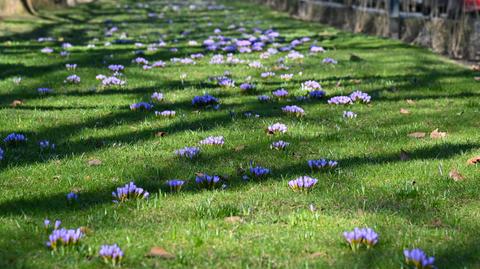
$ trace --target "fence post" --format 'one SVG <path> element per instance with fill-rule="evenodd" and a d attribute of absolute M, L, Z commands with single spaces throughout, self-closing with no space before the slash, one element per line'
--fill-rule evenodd
<path fill-rule="evenodd" d="M 389 25 L 389 33 L 390 37 L 398 39 L 401 37 L 400 34 L 401 31 L 400 26 L 400 0 L 389 0 L 388 10 L 387 15 L 388 13 Z"/>

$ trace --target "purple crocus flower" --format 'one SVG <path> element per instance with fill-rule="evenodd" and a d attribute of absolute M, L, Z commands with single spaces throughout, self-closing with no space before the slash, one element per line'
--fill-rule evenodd
<path fill-rule="evenodd" d="M 288 183 L 290 187 L 293 191 L 308 191 L 312 189 L 316 184 L 319 181 L 315 178 L 314 178 L 307 176 L 302 176 L 290 181 Z"/>
<path fill-rule="evenodd" d="M 343 105 L 348 105 L 353 103 L 353 102 L 349 96 L 336 96 L 334 97 L 333 97 L 328 100 L 328 104 Z"/>
<path fill-rule="evenodd" d="M 4 159 L 4 151 L 1 147 L 0 150 L 0 161 Z"/>
<path fill-rule="evenodd" d="M 353 251 L 356 251 L 362 244 L 366 246 L 367 248 L 371 248 L 372 247 L 378 243 L 378 235 L 373 229 L 369 228 L 359 228 L 355 227 L 353 231 L 345 231 L 343 234 L 345 239 L 350 245 Z"/>
<path fill-rule="evenodd" d="M 165 183 L 171 188 L 169 189 L 173 192 L 177 192 L 180 191 L 182 187 L 185 183 L 185 181 L 176 179 L 171 179 L 173 180 L 169 180 Z"/>
<path fill-rule="evenodd" d="M 282 88 L 281 88 L 279 89 L 278 89 L 272 92 L 273 95 L 278 98 L 283 98 L 287 97 L 289 93 L 288 92 L 288 91 Z"/>
<path fill-rule="evenodd" d="M 243 83 L 240 85 L 240 89 L 244 92 L 249 92 L 255 89 L 255 86 L 253 84 L 247 83 Z"/>
<path fill-rule="evenodd" d="M 8 135 L 3 139 L 3 140 L 5 144 L 10 145 L 16 145 L 27 142 L 27 139 L 25 135 L 16 133 L 12 133 Z"/>
<path fill-rule="evenodd" d="M 67 83 L 73 84 L 77 84 L 81 82 L 81 81 L 80 77 L 74 74 L 73 75 L 69 75 L 65 80 L 64 82 Z"/>
<path fill-rule="evenodd" d="M 298 117 L 301 117 L 305 115 L 305 113 L 304 109 L 300 107 L 295 105 L 290 105 L 292 106 L 288 106 L 282 107 L 282 111 L 285 113 L 290 114 L 292 114 Z"/>
<path fill-rule="evenodd" d="M 269 134 L 273 134 L 286 133 L 288 129 L 286 125 L 282 123 L 278 123 L 278 122 L 269 126 L 268 126 L 267 130 Z"/>
<path fill-rule="evenodd" d="M 161 61 L 157 61 L 152 64 L 152 67 L 157 68 L 162 68 L 166 66 L 166 63 L 165 62 L 160 60 Z"/>
<path fill-rule="evenodd" d="M 251 176 L 258 178 L 259 178 L 263 177 L 271 173 L 270 169 L 256 165 L 258 166 L 254 167 L 253 168 L 253 163 L 254 162 L 250 161 L 250 172 Z"/>
<path fill-rule="evenodd" d="M 206 94 L 202 96 L 195 96 L 192 100 L 192 105 L 199 107 L 205 107 L 217 105 L 219 102 L 219 100 L 211 95 Z"/>
<path fill-rule="evenodd" d="M 312 169 L 317 170 L 324 169 L 328 169 L 335 168 L 338 164 L 338 162 L 336 161 L 324 159 L 320 159 L 316 160 L 308 160 L 308 166 Z"/>
<path fill-rule="evenodd" d="M 41 51 L 42 53 L 49 54 L 53 53 L 54 50 L 52 48 L 46 47 L 44 48 L 42 48 Z"/>
<path fill-rule="evenodd" d="M 224 137 L 222 136 L 210 136 L 204 139 L 199 142 L 202 145 L 223 145 L 224 143 Z"/>
<path fill-rule="evenodd" d="M 312 80 L 309 80 L 304 82 L 301 85 L 302 90 L 308 91 L 321 90 L 322 90 L 321 84 L 316 81 Z"/>
<path fill-rule="evenodd" d="M 325 58 L 324 58 L 322 62 L 325 64 L 337 64 L 338 62 L 332 58 L 327 58 L 329 57 Z"/>
<path fill-rule="evenodd" d="M 129 106 L 132 111 L 138 111 L 142 110 L 147 111 L 151 110 L 153 107 L 154 106 L 146 102 L 138 102 L 140 103 L 135 103 Z"/>
<path fill-rule="evenodd" d="M 288 81 L 292 79 L 294 75 L 292 74 L 284 74 L 280 75 L 280 78 L 283 80 Z"/>
<path fill-rule="evenodd" d="M 142 188 L 138 187 L 133 183 L 135 182 L 131 182 L 121 187 L 117 187 L 116 192 L 112 192 L 112 195 L 114 199 L 113 202 L 115 203 L 124 202 L 131 199 L 144 199 L 148 198 L 150 194 Z"/>
<path fill-rule="evenodd" d="M 40 149 L 43 150 L 54 150 L 56 146 L 55 145 L 55 144 L 49 142 L 51 141 L 45 140 L 41 140 L 39 143 Z"/>
<path fill-rule="evenodd" d="M 123 80 L 122 80 L 115 76 L 109 76 L 111 77 L 106 77 L 102 78 L 102 86 L 106 87 L 113 86 L 122 86 L 126 84 L 127 83 Z"/>
<path fill-rule="evenodd" d="M 176 112 L 172 110 L 165 110 L 163 111 L 155 111 L 155 115 L 157 116 L 168 117 L 174 117 L 176 114 Z"/>
<path fill-rule="evenodd" d="M 51 234 L 49 235 L 49 239 L 46 244 L 49 247 L 53 250 L 55 250 L 61 247 L 75 246 L 79 244 L 81 238 L 83 238 L 85 234 L 82 232 L 80 228 L 76 229 L 67 229 L 63 228 L 61 229 L 57 229 L 53 230 Z"/>
<path fill-rule="evenodd" d="M 77 64 L 66 64 L 65 66 L 67 70 L 75 70 L 77 68 Z"/>
<path fill-rule="evenodd" d="M 269 96 L 265 95 L 259 95 L 261 96 L 257 96 L 257 99 L 261 102 L 268 102 L 271 98 Z"/>
<path fill-rule="evenodd" d="M 144 59 L 146 58 L 140 57 L 138 57 L 134 59 L 133 62 L 140 65 L 146 65 L 148 64 L 148 60 Z"/>
<path fill-rule="evenodd" d="M 222 77 L 218 79 L 218 85 L 222 87 L 229 88 L 235 87 L 235 81 L 227 77 Z"/>
<path fill-rule="evenodd" d="M 261 72 L 261 77 L 264 78 L 274 77 L 275 75 L 275 73 L 273 72 L 263 72 L 262 74 Z"/>
<path fill-rule="evenodd" d="M 155 92 L 151 95 L 151 99 L 155 101 L 160 102 L 164 100 L 164 96 L 163 93 Z"/>
<path fill-rule="evenodd" d="M 50 227 L 50 223 L 51 223 L 49 219 L 45 219 L 44 222 L 44 228 L 48 230 Z"/>
<path fill-rule="evenodd" d="M 62 222 L 60 221 L 62 220 L 55 220 L 54 227 L 54 229 L 59 229 Z"/>
<path fill-rule="evenodd" d="M 350 96 L 349 96 L 352 101 L 352 102 L 369 103 L 371 99 L 371 96 L 366 93 L 359 91 L 355 91 L 351 93 Z"/>
<path fill-rule="evenodd" d="M 209 175 L 205 173 L 197 173 L 196 176 L 195 182 L 201 187 L 209 189 L 212 189 L 218 186 L 221 182 L 220 183 L 221 179 L 220 176 L 214 175 Z"/>
<path fill-rule="evenodd" d="M 278 141 L 276 141 L 272 143 L 270 147 L 272 148 L 270 149 L 283 150 L 288 146 L 289 146 L 290 143 L 280 140 Z"/>
<path fill-rule="evenodd" d="M 418 269 L 436 268 L 435 267 L 434 265 L 435 259 L 432 255 L 432 257 L 428 257 L 424 251 L 421 249 L 418 248 L 410 250 L 406 249 L 405 248 L 404 253 L 405 259 L 407 264 L 409 264 L 413 265 Z"/>
<path fill-rule="evenodd" d="M 192 159 L 199 155 L 200 151 L 200 148 L 196 147 L 184 147 L 186 148 L 179 149 L 175 151 L 175 154 L 180 157 L 184 157 L 187 158 Z"/>
<path fill-rule="evenodd" d="M 53 93 L 53 90 L 49 88 L 38 88 L 37 91 L 38 93 L 43 95 Z"/>
<path fill-rule="evenodd" d="M 66 196 L 67 202 L 72 203 L 78 201 L 78 194 L 74 192 L 69 192 Z"/>
<path fill-rule="evenodd" d="M 108 69 L 116 73 L 120 72 L 124 70 L 124 66 L 119 64 L 112 64 L 108 66 Z"/>
<path fill-rule="evenodd" d="M 325 49 L 322 47 L 314 45 L 313 44 L 310 48 L 310 53 L 321 53 L 325 52 Z"/>
<path fill-rule="evenodd" d="M 343 117 L 348 119 L 352 119 L 357 117 L 357 114 L 351 111 L 344 111 L 343 113 Z"/>
<path fill-rule="evenodd" d="M 313 99 L 320 99 L 324 97 L 326 93 L 322 90 L 313 90 L 308 93 L 309 97 Z"/>
<path fill-rule="evenodd" d="M 114 245 L 103 245 L 101 246 L 99 251 L 99 255 L 106 263 L 110 263 L 115 266 L 116 265 L 120 264 L 123 257 L 124 257 L 124 253 L 123 252 L 117 244 L 112 244 Z"/>

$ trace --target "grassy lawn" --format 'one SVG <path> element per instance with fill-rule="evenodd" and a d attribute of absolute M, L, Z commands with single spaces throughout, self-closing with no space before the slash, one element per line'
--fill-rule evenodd
<path fill-rule="evenodd" d="M 467 160 L 480 154 L 480 90 L 472 71 L 421 48 L 412 47 L 393 40 L 347 33 L 315 23 L 303 22 L 244 1 L 224 1 L 225 9 L 190 8 L 184 5 L 177 11 L 162 1 L 151 1 L 147 7 L 134 1 L 101 1 L 66 10 L 44 12 L 36 19 L 10 19 L 0 22 L 0 147 L 5 151 L 0 166 L 0 268 L 107 268 L 97 254 L 101 245 L 117 243 L 125 253 L 121 267 L 126 268 L 405 268 L 403 249 L 420 248 L 435 258 L 438 268 L 480 268 L 480 188 L 479 165 L 467 165 Z M 246 63 L 230 64 L 209 64 L 213 55 L 227 52 L 207 52 L 201 45 L 219 27 L 225 37 L 242 38 L 241 27 L 250 35 L 253 28 L 277 30 L 282 38 L 275 40 L 282 46 L 305 36 L 311 40 L 295 47 L 305 58 L 296 60 L 286 59 L 283 65 L 276 61 L 289 53 L 280 52 L 264 60 L 259 55 L 275 45 L 270 43 L 260 52 L 233 54 Z M 61 220 L 64 228 L 86 227 L 87 233 L 78 249 L 64 248 L 52 253 L 45 244 L 49 237 L 43 226 L 44 219 Z M 372 227 L 379 235 L 378 245 L 353 252 L 342 235 L 355 227 Z M 149 192 L 151 197 L 118 204 L 112 202 L 111 192 L 131 181 Z M 224 136 L 224 146 L 201 146 L 201 154 L 192 160 L 175 156 L 175 150 L 195 145 L 208 136 Z M 372 96 L 370 104 L 330 105 L 326 101 L 333 96 L 348 95 L 357 89 Z M 123 87 L 101 87 L 97 74 L 110 75 L 109 64 L 124 64 Z M 321 100 L 297 99 L 305 94 L 300 85 L 309 79 L 320 82 L 327 96 Z M 200 189 L 195 182 L 195 173 L 219 175 L 226 186 L 210 190 Z M 287 186 L 290 180 L 306 174 L 319 180 L 309 193 L 295 192 Z M 192 97 L 206 93 L 217 97 L 221 104 L 219 109 L 192 107 Z M 153 92 L 163 92 L 165 100 L 149 111 L 132 111 L 129 106 L 142 101 L 149 102 Z M 326 171 L 311 171 L 306 161 L 322 158 L 338 161 L 338 168 Z M 272 171 L 266 178 L 244 180 L 251 161 Z M 270 95 L 277 88 L 289 90 L 289 97 L 264 103 L 257 101 L 257 95 Z M 140 56 L 152 62 L 164 60 L 166 67 L 146 70 L 131 61 Z M 29 141 L 16 146 L 6 145 L 2 139 L 12 132 L 25 134 Z M 231 88 L 220 87 L 211 77 L 224 75 L 227 70 L 237 85 Z M 280 108 L 295 104 L 305 109 L 305 116 L 300 118 L 285 115 Z M 155 245 L 176 256 L 170 259 L 144 257 Z M 266 128 L 277 121 L 288 126 L 286 134 L 267 135 Z M 202 52 L 206 57 L 195 60 L 196 65 L 171 62 L 171 58 L 184 58 Z M 171 179 L 187 180 L 180 192 L 172 193 L 165 182 Z M 286 150 L 271 150 L 270 144 L 280 139 L 290 143 Z M 242 93 L 238 85 L 248 81 L 257 87 L 252 93 Z M 177 116 L 170 118 L 156 116 L 154 111 L 175 110 Z M 40 140 L 48 140 L 56 145 L 55 150 L 40 150 Z M 326 53 L 310 54 L 309 48 L 314 43 L 325 48 Z M 68 56 L 59 56 L 63 42 L 72 43 Z M 72 73 L 82 78 L 79 84 L 63 83 Z M 440 139 L 430 138 L 430 132 L 437 129 L 448 134 Z M 78 193 L 78 202 L 68 203 L 66 196 L 71 191 Z M 456 181 L 448 176 L 455 168 L 465 179 Z M 167 44 L 154 50 L 146 49 L 149 44 L 158 43 L 160 38 Z M 408 137 L 412 132 L 426 132 L 425 139 Z M 345 120 L 343 111 L 353 111 L 358 117 Z M 328 57 L 338 60 L 338 64 L 323 64 L 322 60 Z M 275 71 L 273 78 L 261 78 L 261 72 Z M 263 68 L 249 67 L 248 61 L 260 61 Z M 53 93 L 40 95 L 37 88 L 51 88 Z M 114 25 L 119 29 L 110 37 L 104 33 Z M 290 81 L 281 80 L 280 74 L 294 74 Z M 38 37 L 54 37 L 53 41 L 37 42 Z M 66 70 L 66 63 L 79 65 L 75 70 Z M 55 50 L 50 54 L 40 52 L 45 46 Z M 114 42 L 118 39 L 144 43 L 140 44 Z M 22 100 L 21 104 L 11 107 L 13 100 Z M 135 55 L 141 49 L 145 55 Z"/>

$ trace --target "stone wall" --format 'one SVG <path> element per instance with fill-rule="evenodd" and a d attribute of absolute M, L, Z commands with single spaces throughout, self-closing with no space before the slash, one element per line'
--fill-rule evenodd
<path fill-rule="evenodd" d="M 390 18 L 388 13 L 380 11 L 366 12 L 350 7 L 332 3 L 326 3 L 302 0 L 252 0 L 258 3 L 267 5 L 277 10 L 288 12 L 294 17 L 304 20 L 321 22 L 344 30 L 364 33 L 386 37 L 398 38 L 405 42 L 431 48 L 435 52 L 447 55 L 454 58 L 476 61 L 480 60 L 480 20 L 476 19 L 472 16 L 467 16 L 459 21 L 450 20 L 442 18 L 409 17 L 407 18 Z"/>

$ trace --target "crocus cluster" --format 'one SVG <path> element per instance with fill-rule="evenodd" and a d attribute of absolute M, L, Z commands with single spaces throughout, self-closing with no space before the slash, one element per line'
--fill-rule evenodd
<path fill-rule="evenodd" d="M 112 195 L 114 199 L 113 202 L 115 203 L 124 202 L 128 200 L 135 199 L 149 198 L 149 192 L 146 191 L 142 188 L 138 187 L 133 183 L 135 182 L 131 182 L 121 187 L 117 187 L 116 191 L 112 192 Z"/>
<path fill-rule="evenodd" d="M 11 133 L 4 138 L 4 143 L 8 145 L 16 145 L 27 142 L 27 139 L 25 135 L 16 133 Z"/>
<path fill-rule="evenodd" d="M 175 154 L 180 157 L 183 157 L 191 159 L 195 158 L 200 152 L 200 148 L 196 147 L 184 147 L 186 148 L 179 149 L 175 151 Z"/>
<path fill-rule="evenodd" d="M 369 228 L 359 228 L 355 227 L 353 231 L 345 231 L 343 234 L 345 239 L 350 245 L 353 251 L 354 251 L 358 250 L 361 245 L 365 245 L 368 249 L 372 247 L 378 243 L 378 235 L 373 229 Z"/>
<path fill-rule="evenodd" d="M 305 192 L 310 190 L 315 186 L 318 181 L 316 178 L 314 178 L 307 176 L 302 176 L 288 182 L 288 183 L 290 187 L 293 191 L 305 191 Z"/>
<path fill-rule="evenodd" d="M 411 250 L 406 249 L 404 250 L 404 254 L 405 260 L 407 264 L 415 266 L 415 268 L 420 269 L 435 268 L 434 263 L 435 259 L 432 255 L 432 257 L 428 257 L 425 252 L 421 249 L 416 248 Z"/>
<path fill-rule="evenodd" d="M 146 65 L 148 64 L 148 60 L 144 59 L 146 58 L 140 57 L 138 57 L 134 59 L 133 62 L 140 65 Z"/>
<path fill-rule="evenodd" d="M 84 237 L 84 233 L 82 232 L 80 228 L 76 229 L 68 229 L 63 228 L 59 229 L 54 229 L 50 235 L 49 236 L 49 240 L 45 244 L 53 250 L 55 250 L 60 247 L 75 246 L 79 244 L 80 240 L 80 239 Z"/>
<path fill-rule="evenodd" d="M 220 180 L 221 180 L 220 176 L 215 175 L 211 175 L 213 176 L 203 173 L 198 173 L 195 180 L 197 184 L 201 187 L 205 188 L 212 189 L 216 187 L 220 184 Z"/>
<path fill-rule="evenodd" d="M 75 70 L 77 68 L 77 64 L 66 64 L 65 66 L 67 70 Z"/>
<path fill-rule="evenodd" d="M 256 98 L 261 102 L 268 102 L 271 98 L 269 96 L 265 95 L 261 95 Z"/>
<path fill-rule="evenodd" d="M 107 77 L 103 77 L 101 82 L 103 87 L 116 86 L 122 86 L 126 84 L 126 81 L 122 80 L 115 76 L 111 76 Z"/>
<path fill-rule="evenodd" d="M 261 77 L 264 78 L 274 77 L 275 75 L 275 73 L 273 72 L 263 72 L 262 74 L 261 72 Z"/>
<path fill-rule="evenodd" d="M 164 100 L 164 96 L 163 93 L 155 92 L 151 95 L 151 99 L 155 101 L 160 102 Z"/>
<path fill-rule="evenodd" d="M 338 62 L 332 58 L 324 58 L 322 62 L 325 64 L 337 64 Z"/>
<path fill-rule="evenodd" d="M 74 74 L 72 75 L 67 76 L 67 77 L 64 82 L 67 83 L 73 84 L 77 84 L 81 82 L 81 81 L 80 77 Z"/>
<path fill-rule="evenodd" d="M 357 114 L 351 111 L 344 111 L 343 113 L 343 117 L 348 119 L 352 119 L 357 117 Z"/>
<path fill-rule="evenodd" d="M 176 179 L 171 179 L 173 180 L 168 180 L 166 183 L 170 188 L 171 191 L 176 192 L 180 191 L 182 187 L 185 183 L 185 181 Z"/>
<path fill-rule="evenodd" d="M 224 137 L 222 136 L 210 136 L 204 139 L 199 142 L 202 145 L 223 145 L 224 143 Z"/>
<path fill-rule="evenodd" d="M 353 103 L 353 102 L 349 96 L 336 96 L 334 97 L 333 97 L 328 100 L 328 104 L 343 105 L 348 105 Z"/>
<path fill-rule="evenodd" d="M 244 92 L 249 92 L 255 89 L 255 86 L 253 84 L 247 83 L 243 83 L 240 85 L 240 89 Z"/>
<path fill-rule="evenodd" d="M 253 167 L 252 162 L 250 162 L 250 173 L 253 177 L 257 177 L 258 178 L 263 177 L 267 175 L 271 172 L 270 169 L 263 167 L 259 166 Z"/>
<path fill-rule="evenodd" d="M 233 79 L 226 77 L 222 77 L 218 79 L 218 85 L 222 87 L 229 88 L 235 87 L 235 81 Z"/>
<path fill-rule="evenodd" d="M 42 53 L 49 54 L 53 52 L 54 50 L 52 48 L 46 47 L 44 48 L 42 48 L 41 51 Z"/>
<path fill-rule="evenodd" d="M 145 102 L 138 102 L 140 103 L 135 103 L 129 106 L 132 111 L 139 111 L 143 110 L 144 111 L 148 111 L 152 109 L 153 107 L 153 105 L 149 103 Z"/>
<path fill-rule="evenodd" d="M 116 73 L 120 72 L 124 70 L 124 66 L 119 64 L 112 64 L 108 66 L 108 69 Z"/>
<path fill-rule="evenodd" d="M 78 201 L 78 194 L 75 192 L 69 192 L 66 196 L 66 198 L 68 203 L 73 203 L 77 201 Z"/>
<path fill-rule="evenodd" d="M 282 140 L 278 140 L 280 141 L 276 141 L 272 143 L 270 147 L 272 148 L 270 149 L 283 150 L 289 145 L 289 143 Z"/>
<path fill-rule="evenodd" d="M 310 53 L 321 53 L 325 52 L 325 49 L 322 47 L 314 45 L 313 44 L 310 48 Z"/>
<path fill-rule="evenodd" d="M 285 113 L 294 115 L 298 117 L 301 117 L 305 115 L 305 113 L 304 109 L 300 107 L 295 105 L 290 105 L 292 106 L 288 106 L 282 107 L 282 111 Z"/>
<path fill-rule="evenodd" d="M 317 160 L 308 160 L 308 166 L 312 169 L 318 169 L 316 170 L 324 169 L 328 169 L 335 168 L 338 164 L 338 162 L 336 161 L 324 159 L 319 159 Z"/>
<path fill-rule="evenodd" d="M 282 74 L 281 76 L 280 74 L 280 79 L 287 81 L 291 80 L 293 78 L 293 74 Z"/>
<path fill-rule="evenodd" d="M 55 144 L 49 142 L 51 141 L 45 140 L 41 140 L 39 143 L 40 149 L 43 150 L 54 150 L 56 146 L 55 145 Z"/>
<path fill-rule="evenodd" d="M 104 263 L 110 263 L 115 266 L 116 265 L 120 264 L 124 254 L 123 252 L 117 244 L 112 244 L 114 245 L 102 245 L 99 252 L 99 256 L 106 262 Z"/>
<path fill-rule="evenodd" d="M 282 88 L 280 89 L 278 89 L 272 92 L 273 95 L 278 98 L 283 98 L 289 95 L 288 91 Z"/>
<path fill-rule="evenodd" d="M 172 110 L 165 110 L 163 111 L 155 111 L 155 115 L 157 116 L 168 117 L 174 117 L 176 114 L 176 112 Z"/>
<path fill-rule="evenodd" d="M 349 97 L 353 101 L 351 102 L 369 103 L 371 100 L 371 96 L 366 93 L 362 92 L 357 90 L 357 91 L 352 92 Z"/>
<path fill-rule="evenodd" d="M 320 84 L 316 81 L 312 80 L 310 80 L 303 82 L 301 85 L 302 90 L 309 91 L 317 90 L 321 90 L 322 88 Z"/>
<path fill-rule="evenodd" d="M 275 134 L 286 133 L 288 129 L 286 125 L 282 123 L 278 123 L 278 122 L 272 125 L 268 126 L 267 131 L 270 134 Z"/>
<path fill-rule="evenodd" d="M 218 104 L 219 102 L 219 100 L 211 95 L 206 94 L 202 96 L 195 96 L 192 101 L 192 105 L 200 107 L 205 107 Z"/>
<path fill-rule="evenodd" d="M 320 99 L 324 97 L 326 93 L 322 90 L 313 90 L 308 93 L 308 96 L 312 99 Z"/>
<path fill-rule="evenodd" d="M 41 94 L 46 94 L 53 93 L 53 90 L 49 88 L 39 88 L 38 87 L 37 92 Z"/>

